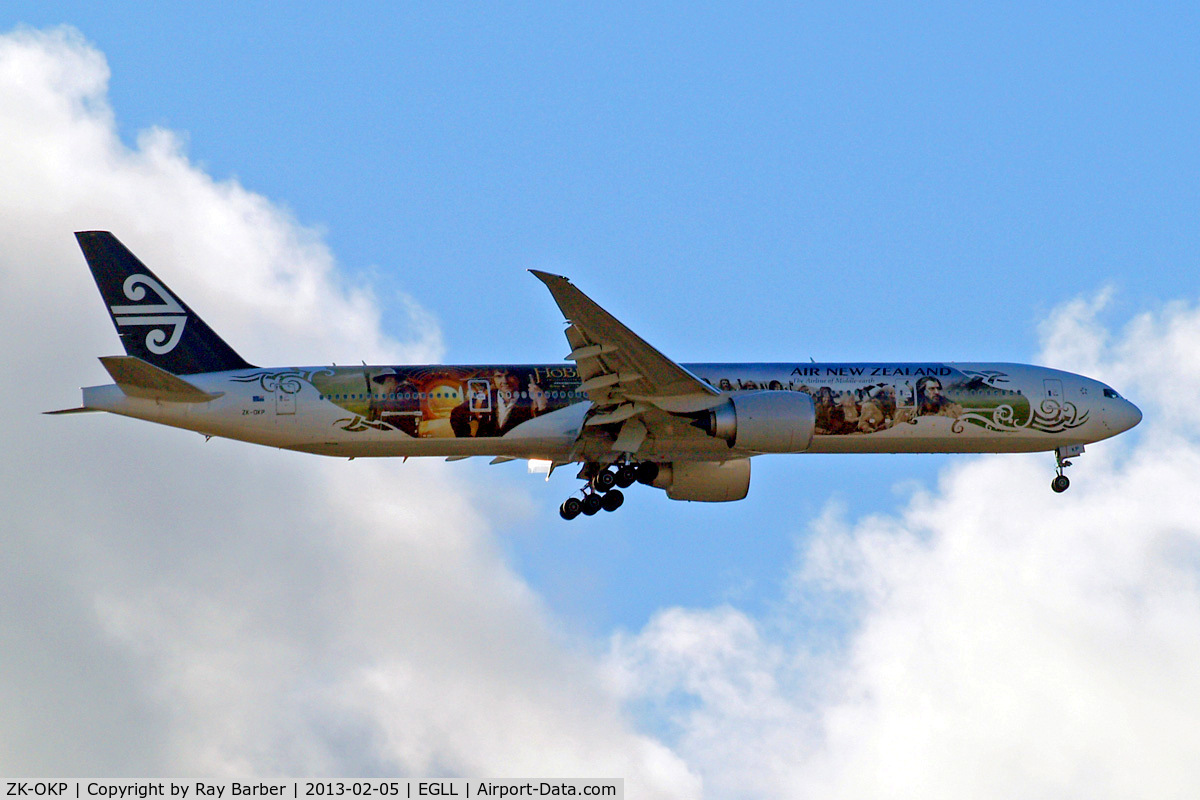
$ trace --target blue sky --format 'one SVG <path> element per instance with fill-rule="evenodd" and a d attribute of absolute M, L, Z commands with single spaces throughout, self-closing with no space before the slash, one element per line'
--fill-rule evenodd
<path fill-rule="evenodd" d="M 440 328 L 447 363 L 556 362 L 567 352 L 557 308 L 527 268 L 560 272 L 660 349 L 678 361 L 1035 360 L 1046 343 L 1038 330 L 1055 308 L 1111 285 L 1116 292 L 1099 319 L 1110 328 L 1198 292 L 1200 78 L 1195 52 L 1200 14 L 1192 5 L 1035 4 L 997 9 L 957 5 L 756 4 L 751 8 L 673 4 L 363 4 L 292 9 L 272 4 L 27 3 L 17 0 L 0 12 L 0 27 L 72 25 L 108 60 L 108 95 L 120 137 L 131 148 L 154 125 L 182 135 L 189 159 L 218 181 L 233 178 L 318 231 L 336 260 L 338 285 L 375 293 L 385 333 L 404 342 L 415 337 L 406 297 L 429 312 Z M 728 506 L 669 502 L 659 492 L 631 491 L 620 513 L 564 524 L 555 509 L 576 483 L 561 472 L 546 485 L 517 466 L 450 465 L 477 493 L 523 491 L 533 504 L 511 520 L 492 518 L 497 546 L 566 631 L 589 638 L 642 629 L 662 608 L 734 607 L 756 617 L 776 614 L 815 524 L 831 503 L 852 520 L 898 511 L 956 459 L 936 456 L 799 457 L 757 459 L 749 499 Z M 334 338 L 310 363 L 371 358 Z M 255 364 L 278 360 L 256 341 L 230 341 Z M 1012 459 L 1048 485 L 1052 457 Z M 221 309 L 198 310 L 220 331 Z M 1087 481 L 1087 458 L 1072 477 Z"/>
<path fill-rule="evenodd" d="M 1133 309 L 1179 283 L 1168 276 L 1198 243 L 1182 202 L 1193 198 L 1196 75 L 1191 44 L 1198 20 L 1185 6 L 1131 10 L 1118 4 L 988 12 L 935 3 L 902 10 L 883 4 L 849 14 L 835 6 L 695 10 L 691 5 L 562 7 L 431 4 L 312 8 L 291 18 L 268 4 L 169 6 L 16 3 L 7 9 L 14 22 L 74 24 L 106 54 L 113 72 L 110 96 L 126 138 L 153 124 L 186 133 L 190 155 L 217 177 L 234 176 L 322 229 L 347 274 L 412 294 L 443 320 L 450 358 L 473 362 L 494 359 L 497 332 L 515 360 L 558 358 L 561 347 L 544 330 L 558 321 L 522 269 L 541 266 L 566 272 L 668 351 L 686 360 L 833 358 L 1013 358 L 1032 352 L 1034 323 L 1061 299 L 1114 280 Z"/>

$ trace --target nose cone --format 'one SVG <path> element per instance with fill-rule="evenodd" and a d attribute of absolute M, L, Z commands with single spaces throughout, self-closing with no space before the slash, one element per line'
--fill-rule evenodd
<path fill-rule="evenodd" d="M 1118 433 L 1128 430 L 1139 424 L 1143 416 L 1137 406 L 1126 400 L 1120 399 L 1111 408 L 1109 416 L 1109 425 Z"/>

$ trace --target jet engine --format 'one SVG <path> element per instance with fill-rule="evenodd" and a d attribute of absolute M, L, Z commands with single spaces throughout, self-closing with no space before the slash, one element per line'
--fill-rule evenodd
<path fill-rule="evenodd" d="M 797 453 L 808 449 L 813 438 L 815 425 L 815 408 L 811 397 L 801 392 L 771 390 L 733 393 L 728 400 L 714 408 L 696 415 L 693 424 L 710 435 L 725 440 L 731 447 L 759 453 Z"/>
<path fill-rule="evenodd" d="M 655 476 L 650 485 L 665 489 L 669 498 L 675 500 L 710 502 L 721 502 L 741 500 L 748 494 L 751 470 L 750 458 L 739 458 L 721 462 L 696 462 L 678 461 L 673 463 L 657 465 Z"/>

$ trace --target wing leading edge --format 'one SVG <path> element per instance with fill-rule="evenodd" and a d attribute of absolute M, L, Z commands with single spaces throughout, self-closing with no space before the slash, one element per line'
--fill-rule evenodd
<path fill-rule="evenodd" d="M 572 351 L 566 358 L 576 363 L 582 391 L 586 392 L 593 405 L 584 428 L 620 423 L 621 427 L 611 447 L 612 451 L 635 454 L 645 439 L 667 431 L 670 413 L 686 413 L 709 408 L 721 401 L 718 390 L 657 350 L 579 290 L 565 277 L 534 270 L 529 270 L 547 286 L 568 323 L 565 334 Z"/>

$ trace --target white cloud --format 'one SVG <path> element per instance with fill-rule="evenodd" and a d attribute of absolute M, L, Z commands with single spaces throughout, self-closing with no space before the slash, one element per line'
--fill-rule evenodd
<path fill-rule="evenodd" d="M 0 338 L 8 344 L 0 379 L 7 423 L 0 432 L 0 504 L 5 510 L 0 596 L 0 770 L 8 775 L 206 775 L 212 778 L 281 775 L 625 776 L 641 796 L 695 796 L 699 784 L 670 750 L 631 729 L 578 643 L 563 635 L 493 544 L 481 499 L 492 487 L 471 488 L 454 468 L 432 462 L 337 462 L 214 440 L 105 415 L 46 418 L 37 412 L 78 403 L 77 386 L 106 381 L 94 357 L 116 351 L 117 341 L 70 232 L 85 229 L 111 229 L 248 359 L 262 363 L 319 363 L 331 360 L 430 361 L 441 355 L 438 335 L 402 344 L 382 333 L 380 309 L 368 286 L 348 286 L 319 238 L 273 204 L 232 181 L 216 181 L 188 161 L 177 136 L 163 129 L 144 132 L 133 149 L 120 143 L 106 95 L 105 59 L 76 32 L 63 30 L 0 35 L 0 271 Z M 512 514 L 530 513 L 520 495 L 506 501 Z"/>
<path fill-rule="evenodd" d="M 1142 406 L 1147 420 L 1133 434 L 1093 446 L 1072 468 L 1074 485 L 1064 496 L 1049 491 L 1050 455 L 977 457 L 955 461 L 932 491 L 918 491 L 899 513 L 848 521 L 835 509 L 812 526 L 783 609 L 766 619 L 756 619 L 734 609 L 662 611 L 643 631 L 614 639 L 610 669 L 614 686 L 634 703 L 670 718 L 678 751 L 702 773 L 714 797 L 1194 797 L 1200 790 L 1200 560 L 1200 498 L 1193 485 L 1200 463 L 1193 399 L 1200 395 L 1200 309 L 1183 303 L 1140 316 L 1115 336 L 1096 321 L 1107 300 L 1105 294 L 1059 308 L 1044 329 L 1047 363 L 1087 373 L 1111 383 Z M 812 647 L 813 610 L 851 622 L 840 647 Z"/>

